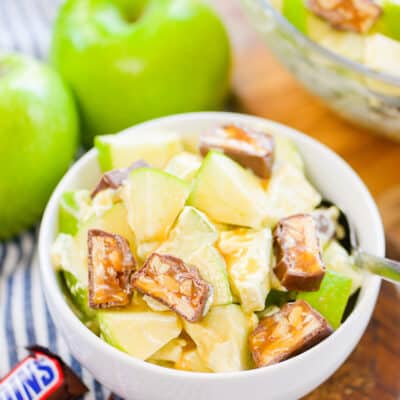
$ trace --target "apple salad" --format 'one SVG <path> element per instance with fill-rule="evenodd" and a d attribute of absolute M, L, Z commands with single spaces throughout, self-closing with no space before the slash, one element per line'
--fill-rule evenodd
<path fill-rule="evenodd" d="M 99 163 L 104 173 L 91 191 L 84 189 L 64 193 L 60 201 L 59 232 L 52 249 L 53 260 L 70 305 L 85 324 L 108 343 L 133 357 L 166 367 L 195 372 L 224 372 L 245 370 L 269 365 L 288 359 L 318 343 L 340 326 L 362 282 L 362 276 L 354 267 L 352 258 L 342 244 L 343 232 L 338 208 L 323 202 L 320 194 L 306 178 L 303 160 L 295 145 L 287 138 L 245 127 L 229 124 L 198 134 L 181 135 L 168 131 L 99 136 L 96 140 Z"/>
<path fill-rule="evenodd" d="M 400 57 L 400 2 L 395 0 L 271 0 L 272 4 L 299 30 L 321 45 L 347 58 L 365 65 L 376 71 L 399 75 Z"/>

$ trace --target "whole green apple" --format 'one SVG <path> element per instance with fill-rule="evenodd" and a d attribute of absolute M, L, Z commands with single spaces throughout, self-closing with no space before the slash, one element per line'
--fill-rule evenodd
<path fill-rule="evenodd" d="M 40 215 L 55 185 L 68 167 L 76 152 L 78 141 L 78 119 L 72 96 L 57 73 L 45 65 L 28 58 L 13 54 L 14 55 L 0 55 L 0 240 L 8 238 L 34 223 Z"/>
<path fill-rule="evenodd" d="M 182 112 L 217 109 L 223 105 L 229 88 L 230 48 L 226 31 L 220 20 L 209 6 L 198 0 L 67 0 L 61 8 L 54 28 L 51 57 L 54 64 L 76 95 L 82 118 L 85 144 L 92 145 L 94 135 L 113 133 L 145 120 L 164 115 Z"/>

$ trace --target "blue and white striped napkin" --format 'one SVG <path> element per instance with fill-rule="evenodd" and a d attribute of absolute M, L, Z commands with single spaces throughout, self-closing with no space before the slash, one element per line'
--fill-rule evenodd
<path fill-rule="evenodd" d="M 62 338 L 57 331 L 46 307 L 41 288 L 36 252 L 37 231 L 33 229 L 13 240 L 5 243 L 0 242 L 0 380 L 20 360 L 26 356 L 25 346 L 31 344 L 40 344 L 49 348 L 56 353 L 81 376 L 90 390 L 85 399 L 94 399 L 98 400 L 107 399 L 109 395 L 109 391 L 101 386 L 70 354 Z M 36 58 L 46 59 L 49 46 L 51 25 L 56 13 L 60 0 L 0 0 L 0 51 L 15 51 L 24 53 Z"/>

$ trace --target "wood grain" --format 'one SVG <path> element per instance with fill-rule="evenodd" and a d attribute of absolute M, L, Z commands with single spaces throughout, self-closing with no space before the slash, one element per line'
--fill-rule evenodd
<path fill-rule="evenodd" d="M 397 199 L 393 188 L 400 183 L 400 144 L 392 142 L 350 124 L 333 114 L 321 101 L 304 90 L 274 58 L 254 31 L 240 7 L 239 2 L 230 0 L 213 0 L 214 4 L 226 22 L 234 48 L 233 90 L 234 94 L 234 110 L 265 117 L 284 123 L 306 133 L 324 143 L 341 155 L 359 174 L 377 200 L 382 199 L 382 209 L 391 239 L 393 256 L 400 256 L 400 207 L 396 208 L 393 204 L 400 203 L 400 189 L 397 189 Z M 366 399 L 389 400 L 400 400 L 400 296 L 394 287 L 387 284 L 383 284 L 375 312 L 366 332 L 356 349 L 343 366 L 325 383 L 305 398 L 305 400 L 336 400 L 343 399 L 362 400 Z"/>

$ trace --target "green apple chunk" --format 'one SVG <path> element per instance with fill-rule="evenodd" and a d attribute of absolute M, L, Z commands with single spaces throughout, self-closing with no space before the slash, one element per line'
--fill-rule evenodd
<path fill-rule="evenodd" d="M 69 294 L 74 305 L 81 313 L 84 319 L 90 320 L 94 320 L 96 313 L 94 310 L 89 307 L 88 296 L 87 277 L 85 281 L 83 276 L 75 271 L 80 271 L 79 264 L 80 260 L 77 256 L 77 244 L 74 237 L 68 234 L 60 233 L 57 237 L 53 245 L 51 253 L 53 264 L 56 268 L 60 270 L 63 275 L 65 285 L 68 290 Z M 77 275 L 80 275 L 78 279 Z"/>
<path fill-rule="evenodd" d="M 307 20 L 310 14 L 305 4 L 305 0 L 282 0 L 281 7 L 282 9 L 282 13 L 289 22 L 294 25 L 297 29 L 307 35 Z"/>
<path fill-rule="evenodd" d="M 59 232 L 73 235 L 77 232 L 80 220 L 82 219 L 83 214 L 85 214 L 86 210 L 90 208 L 91 204 L 90 192 L 87 190 L 80 190 L 76 191 L 64 192 L 60 200 L 59 213 Z"/>
<path fill-rule="evenodd" d="M 178 178 L 163 171 L 151 168 L 140 168 L 131 172 L 125 183 L 122 195 L 128 211 L 128 222 L 134 232 L 138 242 L 153 242 L 159 240 L 163 240 L 167 235 L 169 230 L 184 206 L 190 190 L 189 184 Z"/>
<path fill-rule="evenodd" d="M 365 40 L 364 64 L 368 67 L 376 71 L 395 75 L 399 75 L 400 51 L 400 42 L 390 38 L 381 34 L 375 34 L 373 35 L 369 35 Z M 371 89 L 386 94 L 400 96 L 400 89 L 394 85 L 378 81 L 375 79 L 367 79 L 367 84 Z"/>
<path fill-rule="evenodd" d="M 333 28 L 327 23 L 314 15 L 310 15 L 308 19 L 308 36 L 313 40 L 322 46 L 351 60 L 359 62 L 363 62 L 363 57 L 365 44 L 364 40 L 366 37 L 358 33 L 339 31 Z"/>
<path fill-rule="evenodd" d="M 77 308 L 83 314 L 84 318 L 90 321 L 94 321 L 96 318 L 97 312 L 89 306 L 88 291 L 88 287 L 83 285 L 77 278 L 76 276 L 71 273 L 67 270 L 63 270 L 64 281 L 72 299 L 74 304 Z"/>
<path fill-rule="evenodd" d="M 155 312 L 131 306 L 117 311 L 112 311 L 106 310 L 98 312 L 98 317 L 101 335 L 103 339 L 113 346 L 130 355 L 145 361 L 169 342 L 180 335 L 182 329 L 182 325 L 176 314 L 172 312 Z"/>
<path fill-rule="evenodd" d="M 328 320 L 333 329 L 337 329 L 340 325 L 347 303 L 351 294 L 352 284 L 352 279 L 331 270 L 327 270 L 320 287 L 318 291 L 314 292 L 299 292 L 297 298 L 299 299 L 303 299 Z"/>
<path fill-rule="evenodd" d="M 99 216 L 94 216 L 81 225 L 78 231 L 74 237 L 64 234 L 60 234 L 58 238 L 54 244 L 52 249 L 53 263 L 55 267 L 61 266 L 63 270 L 70 272 L 84 287 L 88 287 L 87 242 L 88 229 L 100 229 L 120 235 L 127 239 L 133 252 L 135 249 L 135 238 L 127 222 L 127 211 L 122 203 L 116 203 L 110 210 Z"/>
<path fill-rule="evenodd" d="M 151 357 L 151 361 L 164 362 L 178 362 L 182 355 L 183 349 L 187 344 L 186 340 L 179 338 L 174 338 L 155 353 Z"/>
<path fill-rule="evenodd" d="M 163 242 L 158 250 L 163 253 L 167 254 L 169 253 L 181 258 L 186 259 L 190 257 L 195 252 L 209 245 L 215 244 L 218 238 L 218 233 L 215 227 L 204 213 L 191 206 L 185 206 L 177 219 L 175 224 L 169 233 L 167 240 Z"/>
<path fill-rule="evenodd" d="M 304 162 L 300 153 L 296 145 L 293 141 L 288 138 L 284 137 L 280 135 L 274 135 L 275 145 L 275 153 L 274 155 L 276 163 L 288 163 L 292 165 L 298 169 L 304 172 L 305 167 L 304 166 Z"/>
<path fill-rule="evenodd" d="M 265 301 L 270 288 L 270 276 L 272 248 L 272 237 L 270 229 L 266 229 L 259 231 L 241 228 L 221 233 L 218 246 L 224 256 L 227 263 L 229 280 L 235 295 L 238 297 L 242 307 L 245 312 L 261 311 L 265 306 Z"/>
<path fill-rule="evenodd" d="M 383 11 L 381 16 L 378 21 L 373 30 L 382 34 L 395 40 L 400 41 L 400 4 L 398 0 L 382 0 L 381 4 Z"/>
<path fill-rule="evenodd" d="M 114 169 L 128 167 L 134 162 L 138 160 L 144 160 L 153 167 L 158 168 L 163 168 L 167 163 L 171 157 L 179 153 L 184 149 L 179 135 L 173 132 L 164 131 L 160 132 L 156 132 L 137 133 L 133 132 L 129 134 L 96 136 L 95 141 L 95 146 L 98 152 L 98 159 L 102 170 L 106 171 Z"/>
<path fill-rule="evenodd" d="M 221 305 L 233 303 L 233 299 L 229 283 L 226 264 L 224 259 L 217 249 L 213 246 L 207 246 L 202 249 L 194 253 L 188 258 L 188 262 L 196 266 L 199 271 L 202 278 L 212 285 L 213 289 L 213 305 Z"/>
<path fill-rule="evenodd" d="M 66 0 L 60 8 L 53 30 L 51 57 L 52 62 L 75 93 L 81 113 L 85 144 L 90 145 L 95 135 L 117 132 L 140 122 L 161 116 L 185 112 L 218 109 L 222 107 L 229 89 L 231 59 L 229 39 L 224 25 L 211 6 L 204 1 L 190 0 L 90 0 Z"/>
<path fill-rule="evenodd" d="M 327 22 L 316 16 L 308 9 L 306 0 L 283 0 L 282 7 L 282 13 L 296 28 L 319 44 L 344 56 L 352 60 L 362 62 L 362 58 L 364 46 L 363 42 L 364 36 L 356 33 L 339 31 L 331 27 Z"/>
<path fill-rule="evenodd" d="M 225 260 L 213 245 L 218 240 L 218 233 L 212 223 L 208 220 L 207 216 L 193 207 L 186 206 L 181 213 L 174 227 L 170 232 L 166 241 L 161 244 L 157 251 L 162 254 L 170 254 L 183 259 L 186 263 L 194 265 L 198 270 L 203 279 L 212 285 L 213 289 L 213 305 L 229 304 L 233 301 L 228 279 Z"/>
<path fill-rule="evenodd" d="M 355 267 L 351 256 L 347 252 L 337 241 L 333 240 L 329 244 L 324 250 L 322 255 L 324 263 L 327 265 L 327 268 L 336 272 L 351 279 L 352 280 L 351 295 L 362 285 L 363 279 L 363 272 Z"/>
<path fill-rule="evenodd" d="M 39 218 L 54 188 L 73 161 L 78 146 L 79 128 L 77 114 L 72 95 L 57 73 L 46 65 L 24 56 L 15 54 L 7 54 L 1 50 L 0 59 L 0 228 L 0 241 L 7 239 L 34 224 Z"/>
<path fill-rule="evenodd" d="M 218 222 L 248 227 L 257 228 L 261 227 L 267 216 L 265 207 L 266 199 L 260 180 L 249 171 L 243 169 L 240 165 L 221 153 L 216 151 L 210 151 L 205 158 L 195 180 L 191 194 L 189 198 L 189 203 L 204 212 L 212 219 Z"/>
<path fill-rule="evenodd" d="M 122 236 L 127 240 L 134 255 L 135 253 L 135 237 L 127 222 L 127 211 L 123 203 L 117 203 L 110 209 L 100 216 L 94 216 L 82 224 L 75 237 L 77 249 L 76 251 L 77 261 L 71 268 L 71 272 L 80 280 L 80 282 L 87 286 L 88 279 L 87 252 L 87 241 L 88 231 L 91 229 L 99 229 Z"/>
<path fill-rule="evenodd" d="M 180 370 L 196 372 L 212 372 L 207 366 L 204 361 L 200 357 L 197 349 L 191 349 L 187 350 L 184 350 L 179 360 L 175 363 L 174 368 Z"/>
<path fill-rule="evenodd" d="M 277 165 L 274 170 L 266 191 L 266 203 L 265 207 L 267 215 L 267 221 L 269 225 L 274 226 L 280 219 L 294 214 L 308 212 L 312 211 L 321 201 L 321 196 L 307 180 L 303 173 L 290 164 Z"/>
<path fill-rule="evenodd" d="M 166 167 L 165 166 L 165 171 L 182 179 L 186 181 L 191 182 L 195 176 L 200 166 L 202 161 L 201 157 L 195 154 L 187 152 L 182 152 L 171 158 Z"/>
<path fill-rule="evenodd" d="M 184 329 L 196 344 L 199 355 L 209 369 L 215 372 L 227 372 L 245 370 L 251 368 L 251 359 L 248 346 L 248 334 L 254 329 L 257 322 L 257 317 L 253 314 L 245 314 L 239 305 L 232 304 L 229 305 L 213 307 L 204 319 L 196 323 L 191 323 L 184 321 Z"/>

